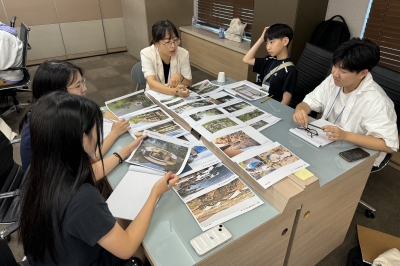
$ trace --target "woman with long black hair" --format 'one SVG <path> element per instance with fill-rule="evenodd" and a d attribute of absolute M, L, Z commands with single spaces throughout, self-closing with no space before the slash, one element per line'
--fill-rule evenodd
<path fill-rule="evenodd" d="M 101 142 L 102 122 L 102 114 L 98 106 L 92 101 L 86 98 L 57 91 L 41 97 L 32 110 L 30 129 L 31 133 L 32 151 L 30 174 L 24 187 L 22 211 L 20 222 L 20 235 L 26 255 L 31 265 L 123 265 L 140 247 L 148 226 L 152 212 L 160 195 L 166 191 L 177 182 L 178 176 L 169 172 L 155 184 L 147 201 L 138 215 L 126 229 L 122 229 L 110 212 L 104 199 L 97 188 L 91 163 Z M 142 139 L 137 138 L 133 143 L 137 147 Z M 100 151 L 100 158 L 102 162 L 102 155 Z"/>

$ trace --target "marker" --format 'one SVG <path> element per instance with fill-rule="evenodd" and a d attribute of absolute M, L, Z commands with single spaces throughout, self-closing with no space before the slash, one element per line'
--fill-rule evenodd
<path fill-rule="evenodd" d="M 273 97 L 273 95 L 272 95 L 268 97 L 262 101 L 260 102 L 263 103 L 267 101 Z"/>

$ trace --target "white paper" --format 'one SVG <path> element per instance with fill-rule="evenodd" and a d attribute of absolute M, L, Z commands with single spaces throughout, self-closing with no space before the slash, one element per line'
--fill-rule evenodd
<path fill-rule="evenodd" d="M 235 116 L 242 111 L 248 111 L 254 109 L 255 106 L 254 106 L 251 104 L 244 101 L 240 101 L 240 102 L 235 103 L 222 107 L 225 111 L 231 114 L 231 116 Z"/>
<path fill-rule="evenodd" d="M 254 108 L 250 110 L 248 110 L 247 108 L 244 110 L 242 110 L 235 112 L 235 117 L 241 121 L 249 125 L 261 119 L 267 118 L 268 117 L 272 115 L 268 113 L 261 110 L 262 109 Z"/>
<path fill-rule="evenodd" d="M 160 108 L 160 107 L 149 110 L 143 110 L 136 113 L 132 115 L 125 116 L 124 118 L 129 121 L 131 127 L 130 131 L 133 132 L 139 131 L 149 127 L 164 123 L 173 120 L 171 116 L 165 112 Z"/>
<path fill-rule="evenodd" d="M 211 141 L 212 143 L 223 151 L 228 157 L 233 158 L 244 152 L 261 146 L 267 144 L 271 143 L 273 142 L 255 129 L 248 126 L 235 131 L 228 134 L 219 136 Z"/>
<path fill-rule="evenodd" d="M 145 95 L 143 90 L 142 90 L 122 96 L 105 102 L 106 105 L 109 111 L 119 118 L 126 116 L 130 114 L 133 114 L 141 110 L 150 109 L 158 106 Z"/>
<path fill-rule="evenodd" d="M 197 101 L 187 103 L 185 102 L 182 103 L 172 107 L 171 110 L 175 112 L 176 114 L 181 115 L 185 112 L 196 109 L 197 110 L 202 110 L 204 107 L 213 105 L 215 104 L 205 99 L 201 99 L 199 100 L 195 100 Z"/>
<path fill-rule="evenodd" d="M 261 87 L 258 86 L 246 80 L 242 81 L 241 81 L 223 86 L 223 89 L 228 92 L 234 95 L 238 95 L 250 101 L 253 101 L 268 96 L 268 93 L 261 90 Z"/>
<path fill-rule="evenodd" d="M 174 137 L 179 137 L 188 133 L 189 132 L 184 129 L 178 124 L 174 121 L 172 120 L 170 121 L 146 128 L 145 129 L 145 130 L 154 132 L 162 134 L 167 136 Z M 143 132 L 143 130 L 140 131 L 132 132 L 133 137 L 136 138 L 142 136 Z"/>
<path fill-rule="evenodd" d="M 219 92 L 210 94 L 206 96 L 204 96 L 204 98 L 211 102 L 212 102 L 220 107 L 233 104 L 234 103 L 241 101 L 240 99 L 230 94 L 223 91 L 221 91 Z"/>
<path fill-rule="evenodd" d="M 17 134 L 14 132 L 12 130 L 5 122 L 1 117 L 0 120 L 0 131 L 4 133 L 3 134 L 11 141 L 14 139 Z"/>
<path fill-rule="evenodd" d="M 171 171 L 175 174 L 179 174 L 184 168 L 189 157 L 190 151 L 190 143 L 186 141 L 176 138 L 149 131 L 143 131 L 148 136 L 140 144 L 136 150 L 132 153 L 126 161 L 129 163 L 153 169 L 158 171 L 165 172 Z"/>
<path fill-rule="evenodd" d="M 170 101 L 163 103 L 161 103 L 167 107 L 167 108 L 171 109 L 178 105 L 183 103 L 187 103 L 195 101 L 202 99 L 202 97 L 192 92 L 191 92 L 189 96 L 185 98 L 178 98 L 171 101 Z"/>
<path fill-rule="evenodd" d="M 309 165 L 279 143 L 276 142 L 271 144 L 259 147 L 240 154 L 231 160 L 237 163 L 254 179 L 264 188 L 267 188 L 289 175 L 293 173 L 309 166 Z"/>
<path fill-rule="evenodd" d="M 114 123 L 114 121 L 104 118 L 103 119 L 103 139 L 104 139 L 110 134 L 112 127 Z"/>
<path fill-rule="evenodd" d="M 162 173 L 154 174 L 146 173 L 130 170 L 129 170 L 107 200 L 108 207 L 114 217 L 120 218 L 128 220 L 134 220 L 143 207 L 147 200 L 150 194 L 151 190 L 154 185 L 159 179 L 163 177 Z"/>
<path fill-rule="evenodd" d="M 193 128 L 197 125 L 210 118 L 210 117 L 217 116 L 225 115 L 226 117 L 231 116 L 222 108 L 218 108 L 214 105 L 212 105 L 199 109 L 191 110 L 186 112 L 182 114 L 182 118 Z"/>
<path fill-rule="evenodd" d="M 246 127 L 247 125 L 238 119 L 234 117 L 228 117 L 224 114 L 222 115 L 218 115 L 210 117 L 206 119 L 202 120 L 202 123 L 194 127 L 197 132 L 208 140 L 210 141 L 216 137 L 222 135 L 231 133 L 240 128 Z"/>
<path fill-rule="evenodd" d="M 258 120 L 253 120 L 249 123 L 246 123 L 250 126 L 259 131 L 261 131 L 275 124 L 281 120 L 282 119 L 271 115 L 266 118 L 262 118 Z"/>
<path fill-rule="evenodd" d="M 325 146 L 335 141 L 329 140 L 325 132 L 321 129 L 311 126 L 314 125 L 321 128 L 324 126 L 329 125 L 337 126 L 336 125 L 324 119 L 320 119 L 309 123 L 308 128 L 312 130 L 314 130 L 319 134 L 317 135 L 312 135 L 305 130 L 298 128 L 293 128 L 288 131 L 292 133 L 313 145 L 320 148 L 321 147 Z"/>

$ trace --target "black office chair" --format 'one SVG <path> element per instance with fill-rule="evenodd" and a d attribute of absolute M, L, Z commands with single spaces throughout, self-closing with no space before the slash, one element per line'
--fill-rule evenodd
<path fill-rule="evenodd" d="M 378 83 L 384 90 L 388 96 L 393 102 L 395 106 L 395 110 L 398 118 L 399 116 L 400 112 L 400 75 L 395 71 L 382 66 L 378 65 L 371 71 L 374 81 Z M 360 199 L 359 203 L 363 205 L 367 208 L 365 213 L 366 217 L 370 218 L 374 218 L 376 209 L 364 201 Z M 377 172 L 386 166 L 389 162 L 393 154 L 387 154 L 381 164 L 377 167 L 372 167 L 371 173 Z M 398 131 L 399 129 L 399 123 L 397 123 Z"/>
<path fill-rule="evenodd" d="M 19 113 L 22 109 L 22 108 L 19 102 L 16 97 L 17 92 L 32 92 L 28 89 L 28 85 L 30 81 L 30 75 L 28 69 L 26 68 L 26 64 L 28 45 L 29 34 L 30 28 L 22 21 L 20 29 L 20 39 L 23 43 L 22 63 L 20 67 L 16 67 L 10 68 L 4 71 L 20 70 L 23 72 L 24 78 L 20 81 L 14 84 L 0 87 L 0 96 L 7 96 L 5 97 L 11 96 L 13 100 L 13 105 L 8 105 L 1 108 L 0 113 L 1 116 L 5 116 L 15 110 Z"/>
<path fill-rule="evenodd" d="M 331 73 L 332 63 L 332 59 L 333 53 L 316 46 L 306 42 L 306 45 L 296 65 L 298 72 L 298 77 L 295 89 L 292 96 L 289 106 L 294 108 L 301 102 L 302 102 L 306 95 L 312 91 Z M 315 117 L 316 113 L 310 115 Z"/>
<path fill-rule="evenodd" d="M 13 16 L 11 20 L 10 21 L 10 27 L 14 27 L 13 28 L 15 27 L 15 22 L 17 18 L 16 16 Z"/>
<path fill-rule="evenodd" d="M 0 233 L 0 265 L 13 266 L 28 266 L 30 265 L 28 261 L 26 260 L 19 263 L 18 264 L 8 244 L 7 238 L 8 236 L 19 228 L 19 222 L 17 222 L 7 228 Z"/>
<path fill-rule="evenodd" d="M 137 62 L 133 67 L 131 71 L 131 76 L 134 81 L 137 84 L 135 90 L 136 91 L 140 89 L 140 85 L 146 85 L 146 80 L 143 73 L 142 68 L 141 62 Z"/>

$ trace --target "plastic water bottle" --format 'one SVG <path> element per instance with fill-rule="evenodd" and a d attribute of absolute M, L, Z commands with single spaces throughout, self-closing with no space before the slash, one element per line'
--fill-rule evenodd
<path fill-rule="evenodd" d="M 192 25 L 194 28 L 197 24 L 197 21 L 195 16 L 192 16 Z"/>
<path fill-rule="evenodd" d="M 219 38 L 223 39 L 225 37 L 224 34 L 224 30 L 222 26 L 220 26 L 219 31 L 219 35 L 218 33 L 219 37 Z"/>

